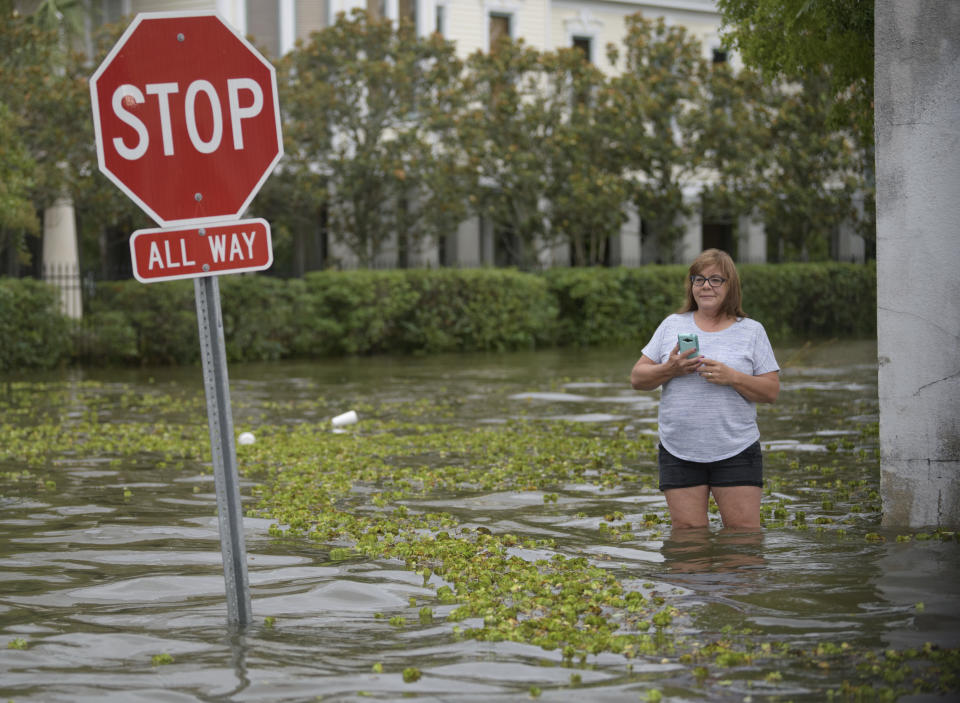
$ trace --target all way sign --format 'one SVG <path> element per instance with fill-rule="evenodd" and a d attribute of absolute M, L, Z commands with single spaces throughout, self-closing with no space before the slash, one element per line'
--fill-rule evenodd
<path fill-rule="evenodd" d="M 273 256 L 269 225 L 264 219 L 247 219 L 199 227 L 146 229 L 134 231 L 130 241 L 134 277 L 143 283 L 200 277 L 226 273 L 236 273 L 263 270 L 272 266 Z"/>

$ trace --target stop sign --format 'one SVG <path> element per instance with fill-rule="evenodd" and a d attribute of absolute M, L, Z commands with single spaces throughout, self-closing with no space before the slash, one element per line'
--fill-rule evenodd
<path fill-rule="evenodd" d="M 258 51 L 215 13 L 142 13 L 137 16 L 90 79 L 90 85 L 99 169 L 161 226 L 209 222 L 240 217 L 283 154 L 275 69 Z"/>

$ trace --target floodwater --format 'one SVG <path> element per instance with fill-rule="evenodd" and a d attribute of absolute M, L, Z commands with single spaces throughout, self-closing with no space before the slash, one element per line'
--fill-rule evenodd
<path fill-rule="evenodd" d="M 778 673 L 751 664 L 695 676 L 680 647 L 633 659 L 606 653 L 567 663 L 559 653 L 516 642 L 484 642 L 455 637 L 443 617 L 402 628 L 389 627 L 384 618 L 403 613 L 416 622 L 417 607 L 436 601 L 435 587 L 397 561 L 361 558 L 332 560 L 328 548 L 311 540 L 270 536 L 268 519 L 247 518 L 245 525 L 254 624 L 240 632 L 227 627 L 212 477 L 198 466 L 172 469 L 146 453 L 133 461 L 64 452 L 34 471 L 36 481 L 8 480 L 20 467 L 7 458 L 0 467 L 0 699 L 16 701 L 324 701 L 417 699 L 426 701 L 621 700 L 819 701 L 857 675 L 852 664 L 805 666 L 785 657 Z M 493 532 L 552 537 L 564 554 L 586 556 L 677 609 L 673 637 L 706 643 L 735 636 L 791 652 L 831 644 L 861 651 L 960 646 L 960 547 L 954 537 L 928 539 L 879 528 L 876 344 L 870 341 L 776 349 L 783 369 L 781 399 L 759 412 L 767 475 L 767 527 L 757 536 L 711 530 L 673 537 L 668 528 L 625 541 L 608 540 L 598 526 L 606 512 L 619 511 L 634 522 L 666 505 L 658 492 L 626 476 L 621 486 L 566 485 L 548 507 L 541 492 L 517 490 L 408 499 L 410 506 L 450 511 L 461 523 L 483 525 Z M 626 381 L 636 351 L 618 349 L 327 361 L 230 366 L 235 430 L 256 432 L 261 424 L 320 422 L 344 410 L 383 414 L 402 404 L 421 402 L 423 422 L 500 423 L 519 416 L 582 422 L 602 433 L 615 425 L 640 434 L 655 430 L 657 394 L 633 392 Z M 72 371 L 17 379 L 7 390 L 7 425 L 33 421 L 17 402 L 35 392 L 61 398 L 62 433 L 87 412 L 92 393 L 100 421 L 128 417 L 140 399 L 158 391 L 186 398 L 184 413 L 206 428 L 199 368 Z M 950 700 L 958 689 L 942 691 L 903 700 Z M 828 465 L 839 477 L 833 492 L 819 480 Z M 640 456 L 630 471 L 651 473 L 653 460 Z M 422 678 L 408 684 L 400 673 L 414 665 Z M 249 478 L 242 483 L 245 503 L 253 505 Z M 433 402 L 446 408 L 442 418 L 430 417 Z M 864 479 L 851 490 L 852 471 Z"/>

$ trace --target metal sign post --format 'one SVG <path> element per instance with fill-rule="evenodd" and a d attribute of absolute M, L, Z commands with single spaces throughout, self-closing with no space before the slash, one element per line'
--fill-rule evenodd
<path fill-rule="evenodd" d="M 247 567 L 237 464 L 218 280 L 216 275 L 194 279 L 194 283 L 202 365 L 217 500 L 219 529 L 227 600 L 228 622 L 239 625 L 248 625 L 252 620 L 252 614 Z"/>

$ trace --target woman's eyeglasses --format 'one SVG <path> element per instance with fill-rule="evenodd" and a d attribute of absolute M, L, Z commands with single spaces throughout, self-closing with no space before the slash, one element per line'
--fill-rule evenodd
<path fill-rule="evenodd" d="M 702 287 L 706 282 L 713 288 L 718 288 L 724 284 L 727 279 L 720 276 L 714 276 L 706 277 L 699 275 L 691 275 L 690 278 L 691 282 L 694 287 Z"/>

